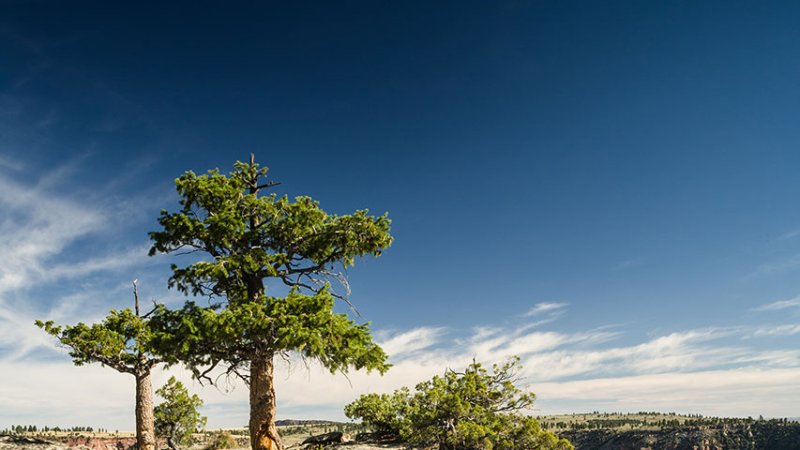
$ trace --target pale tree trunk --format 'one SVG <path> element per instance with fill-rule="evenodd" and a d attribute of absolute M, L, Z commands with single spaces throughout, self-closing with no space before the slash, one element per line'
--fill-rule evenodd
<path fill-rule="evenodd" d="M 151 378 L 151 371 L 149 363 L 137 367 L 136 374 L 136 404 L 135 408 L 136 422 L 136 433 L 138 450 L 155 450 L 156 446 L 154 426 L 154 417 L 153 394 Z"/>
<path fill-rule="evenodd" d="M 249 427 L 252 450 L 283 450 L 283 446 L 275 423 L 277 406 L 274 387 L 273 364 L 273 354 L 256 356 L 251 362 L 250 367 L 250 416 Z"/>

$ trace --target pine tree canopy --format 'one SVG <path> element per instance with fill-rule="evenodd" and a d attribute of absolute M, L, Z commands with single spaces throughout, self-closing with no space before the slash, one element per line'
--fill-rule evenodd
<path fill-rule="evenodd" d="M 53 321 L 45 321 L 37 320 L 35 324 L 49 334 L 57 338 L 61 345 L 67 347 L 75 365 L 97 362 L 110 367 L 120 372 L 135 374 L 140 353 L 149 353 L 147 343 L 152 336 L 147 319 L 137 315 L 128 308 L 118 311 L 112 309 L 102 322 L 90 325 L 79 323 L 73 326 L 56 326 Z M 157 363 L 157 359 L 151 357 L 147 363 L 151 366 Z"/>
<path fill-rule="evenodd" d="M 331 215 L 322 210 L 317 202 L 308 197 L 297 197 L 293 200 L 273 194 L 259 194 L 277 183 L 262 182 L 268 171 L 252 162 L 235 164 L 234 171 L 225 176 L 215 169 L 202 176 L 187 172 L 175 181 L 182 208 L 174 214 L 163 210 L 158 221 L 163 230 L 150 233 L 153 244 L 150 253 L 187 252 L 201 256 L 185 266 L 173 265 L 170 285 L 187 294 L 207 296 L 213 299 L 210 307 L 201 307 L 192 301 L 176 312 L 160 307 L 151 318 L 157 333 L 155 341 L 171 362 L 184 362 L 201 378 L 219 363 L 225 362 L 231 371 L 241 376 L 237 369 L 259 355 L 293 352 L 317 360 L 333 372 L 346 370 L 350 367 L 386 371 L 386 354 L 373 342 L 367 324 L 357 324 L 346 315 L 334 313 L 334 300 L 346 296 L 333 291 L 330 282 L 341 278 L 337 272 L 353 265 L 357 257 L 379 254 L 392 243 L 388 215 L 372 216 L 364 209 L 349 215 Z M 268 278 L 291 287 L 286 297 L 267 296 L 265 284 Z"/>

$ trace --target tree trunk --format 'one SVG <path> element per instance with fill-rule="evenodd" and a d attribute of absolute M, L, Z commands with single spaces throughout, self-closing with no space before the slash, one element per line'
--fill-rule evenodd
<path fill-rule="evenodd" d="M 276 399 L 274 387 L 273 364 L 273 354 L 256 356 L 251 362 L 250 369 L 250 417 L 249 426 L 252 450 L 283 450 L 283 446 L 275 424 L 276 412 Z"/>
<path fill-rule="evenodd" d="M 151 377 L 151 371 L 149 365 L 142 365 L 140 364 L 135 374 L 136 382 L 136 407 L 135 405 L 137 446 L 139 450 L 155 450 L 156 444 L 154 426 L 154 416 L 153 395 Z"/>

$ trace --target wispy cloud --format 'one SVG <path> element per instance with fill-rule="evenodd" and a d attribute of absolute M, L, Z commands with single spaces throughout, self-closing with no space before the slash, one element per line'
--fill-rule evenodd
<path fill-rule="evenodd" d="M 393 355 L 394 359 L 403 358 L 412 355 L 417 352 L 427 349 L 436 344 L 439 339 L 445 331 L 445 328 L 437 327 L 421 327 L 397 334 L 379 344 L 388 354 Z"/>
<path fill-rule="evenodd" d="M 436 341 L 413 357 L 394 360 L 395 366 L 383 377 L 358 373 L 349 375 L 348 380 L 327 375 L 322 369 L 312 368 L 308 378 L 287 375 L 279 381 L 282 408 L 305 411 L 313 416 L 322 398 L 327 410 L 336 411 L 335 405 L 342 405 L 364 392 L 388 392 L 401 386 L 411 386 L 448 368 L 462 368 L 474 358 L 485 363 L 501 362 L 511 355 L 520 355 L 525 381 L 541 400 L 541 412 L 549 413 L 596 409 L 637 411 L 642 410 L 686 411 L 725 415 L 787 415 L 794 407 L 790 400 L 800 395 L 800 387 L 791 384 L 786 398 L 777 386 L 788 387 L 793 375 L 800 373 L 800 351 L 792 349 L 763 351 L 758 348 L 731 344 L 726 338 L 746 335 L 749 330 L 736 328 L 709 328 L 670 333 L 628 345 L 606 346 L 624 335 L 603 329 L 572 333 L 549 331 L 524 332 L 523 328 L 501 330 L 496 327 L 483 327 L 473 330 L 471 337 L 465 340 L 454 339 L 448 334 L 437 335 Z M 750 392 L 761 391 L 763 396 L 740 402 L 739 389 Z M 231 402 L 231 398 L 219 397 L 214 401 Z M 342 419 L 341 412 L 328 417 Z M 715 383 L 714 376 L 727 378 Z M 695 403 L 692 398 L 699 395 L 701 401 Z M 763 380 L 776 381 L 775 387 Z M 584 393 L 593 389 L 592 396 Z"/>
<path fill-rule="evenodd" d="M 783 259 L 770 262 L 761 265 L 754 271 L 747 276 L 748 278 L 761 275 L 768 275 L 785 272 L 797 269 L 800 265 L 800 254 L 796 254 Z"/>
<path fill-rule="evenodd" d="M 755 336 L 787 336 L 791 335 L 800 334 L 800 324 L 789 324 L 787 325 L 781 325 L 769 327 L 765 327 L 757 329 L 753 334 Z"/>
<path fill-rule="evenodd" d="M 0 168 L 4 168 L 16 172 L 18 172 L 24 169 L 25 165 L 21 162 L 5 155 L 0 154 Z M 2 114 L 0 112 L 0 117 Z"/>
<path fill-rule="evenodd" d="M 569 304 L 561 302 L 542 302 L 535 305 L 525 313 L 525 317 L 532 317 L 541 315 L 547 313 L 554 313 L 558 311 L 561 311 Z"/>
<path fill-rule="evenodd" d="M 32 180 L 19 181 L 0 173 L 0 207 L 3 211 L 0 221 L 0 248 L 4 249 L 0 263 L 0 359 L 11 360 L 21 358 L 40 346 L 52 346 L 45 334 L 33 326 L 34 319 L 42 318 L 87 320 L 97 314 L 105 313 L 111 307 L 103 306 L 95 314 L 79 310 L 80 304 L 100 303 L 115 291 L 114 286 L 93 287 L 86 278 L 95 273 L 113 273 L 147 265 L 146 247 L 144 243 L 120 248 L 115 243 L 93 252 L 83 245 L 77 252 L 78 244 L 118 226 L 115 207 L 92 199 L 71 194 L 61 186 L 68 185 L 72 172 L 70 163 Z M 80 280 L 80 285 L 72 284 L 71 280 Z"/>
<path fill-rule="evenodd" d="M 645 410 L 674 411 L 721 416 L 749 416 L 786 417 L 796 414 L 796 406 L 800 401 L 800 367 L 765 369 L 754 367 L 736 369 L 710 370 L 687 373 L 665 373 L 543 383 L 535 385 L 540 409 L 545 413 L 560 410 L 559 403 L 580 404 L 584 411 L 598 410 L 613 411 L 634 411 Z"/>
<path fill-rule="evenodd" d="M 0 226 L 0 245 L 4 250 L 3 258 L 0 262 L 0 293 L 23 287 L 35 273 L 44 273 L 43 264 L 51 257 L 58 254 L 74 241 L 98 229 L 105 221 L 102 211 L 91 209 L 82 204 L 66 198 L 53 196 L 32 186 L 24 186 L 5 178 L 0 177 L 0 206 L 5 210 Z"/>
<path fill-rule="evenodd" d="M 756 311 L 775 311 L 787 309 L 792 308 L 800 308 L 800 297 L 796 297 L 786 300 L 778 301 L 762 305 L 753 309 Z"/>
<path fill-rule="evenodd" d="M 800 229 L 796 229 L 789 231 L 781 235 L 777 238 L 778 241 L 789 240 L 794 239 L 798 237 L 800 237 Z"/>

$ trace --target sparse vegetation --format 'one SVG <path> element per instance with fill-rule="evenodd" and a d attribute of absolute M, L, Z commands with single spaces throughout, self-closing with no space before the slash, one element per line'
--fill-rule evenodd
<path fill-rule="evenodd" d="M 204 448 L 206 450 L 214 450 L 231 449 L 237 447 L 237 443 L 235 438 L 228 432 L 218 432 L 213 434 L 211 439 L 208 443 Z"/>

